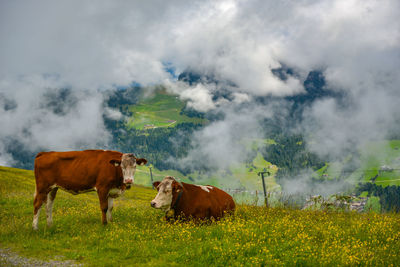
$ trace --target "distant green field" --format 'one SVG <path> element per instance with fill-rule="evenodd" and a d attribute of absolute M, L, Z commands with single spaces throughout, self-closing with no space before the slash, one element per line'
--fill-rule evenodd
<path fill-rule="evenodd" d="M 153 182 L 162 180 L 165 176 L 173 176 L 183 182 L 190 182 L 190 180 L 185 176 L 178 171 L 174 170 L 167 170 L 161 171 L 155 168 L 152 168 L 153 180 Z M 151 179 L 150 170 L 149 166 L 138 166 L 137 169 L 135 176 L 135 183 L 139 185 L 148 186 L 148 187 L 152 186 Z"/>
<path fill-rule="evenodd" d="M 38 232 L 31 229 L 33 211 L 32 204 L 35 181 L 32 171 L 0 167 L 0 248 L 9 249 L 23 257 L 36 258 L 47 261 L 52 259 L 63 260 L 73 260 L 86 266 L 361 266 L 396 266 L 400 261 L 400 215 L 368 213 L 312 211 L 259 207 L 247 205 L 238 205 L 235 215 L 214 223 L 200 224 L 185 222 L 167 223 L 163 218 L 162 212 L 151 208 L 149 204 L 157 192 L 149 188 L 134 186 L 114 202 L 113 222 L 104 227 L 100 222 L 100 210 L 96 193 L 88 193 L 75 196 L 60 190 L 55 200 L 53 215 L 54 225 L 50 228 L 46 227 L 44 209 L 40 217 Z M 0 254 L 0 266 L 11 266 L 5 255 Z"/>
<path fill-rule="evenodd" d="M 261 191 L 263 187 L 262 186 L 262 180 L 258 173 L 262 171 L 268 171 L 270 175 L 265 174 L 266 179 L 265 179 L 267 191 L 280 191 L 280 186 L 276 183 L 274 175 L 277 173 L 278 167 L 266 161 L 259 152 L 251 164 L 238 164 L 234 167 L 231 168 L 232 172 L 232 177 L 239 179 L 242 185 L 246 188 L 252 190 L 256 190 Z"/>
<path fill-rule="evenodd" d="M 158 127 L 175 127 L 178 123 L 189 122 L 199 124 L 204 123 L 205 119 L 195 118 L 191 118 L 185 115 L 180 114 L 181 110 L 185 107 L 185 102 L 181 101 L 177 96 L 169 94 L 163 91 L 157 91 L 154 96 L 143 99 L 139 104 L 130 106 L 129 110 L 133 113 L 133 115 L 128 122 L 128 128 L 145 129 L 150 129 Z"/>
<path fill-rule="evenodd" d="M 362 157 L 361 159 L 362 165 L 360 169 L 365 171 L 364 181 L 370 181 L 374 176 L 378 175 L 375 182 L 379 185 L 387 186 L 388 185 L 400 185 L 400 140 L 392 140 L 388 141 L 369 143 L 362 151 Z"/>
<path fill-rule="evenodd" d="M 392 141 L 371 142 L 364 146 L 360 151 L 360 167 L 357 169 L 344 174 L 348 175 L 347 180 L 352 183 L 357 183 L 362 181 L 369 182 L 376 176 L 375 183 L 378 185 L 386 186 L 391 185 L 400 185 L 400 140 L 390 140 Z M 332 162 L 327 164 L 316 172 L 316 176 L 326 179 L 331 179 L 338 178 L 342 174 L 343 162 Z"/>

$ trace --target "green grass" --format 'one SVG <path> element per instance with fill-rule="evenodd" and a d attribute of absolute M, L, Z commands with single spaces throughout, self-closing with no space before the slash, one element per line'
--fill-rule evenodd
<path fill-rule="evenodd" d="M 379 197 L 374 196 L 370 196 L 366 204 L 365 209 L 370 211 L 379 212 L 381 211 L 381 206 Z"/>
<path fill-rule="evenodd" d="M 166 223 L 161 212 L 150 207 L 149 203 L 156 193 L 154 189 L 135 186 L 122 197 L 115 201 L 113 216 L 114 222 L 103 227 L 100 222 L 100 211 L 96 194 L 92 193 L 74 196 L 60 190 L 55 201 L 53 214 L 54 226 L 50 228 L 45 227 L 45 217 L 42 210 L 38 232 L 31 230 L 32 216 L 32 201 L 34 189 L 34 180 L 32 171 L 0 167 L 0 247 L 9 248 L 23 256 L 47 260 L 56 258 L 71 259 L 89 266 L 249 266 L 253 265 L 282 266 L 360 265 L 381 266 L 397 265 L 400 261 L 400 218 L 398 214 L 354 213 L 292 210 L 239 205 L 234 217 L 229 217 L 219 222 L 201 225 L 190 223 Z"/>
<path fill-rule="evenodd" d="M 178 123 L 189 122 L 197 124 L 201 124 L 205 122 L 205 119 L 195 118 L 191 118 L 185 115 L 181 115 L 180 112 L 185 106 L 185 102 L 181 101 L 178 96 L 169 94 L 163 91 L 157 91 L 154 96 L 143 99 L 139 104 L 130 106 L 129 110 L 133 113 L 133 115 L 128 122 L 128 128 L 145 129 L 149 129 L 157 127 L 175 127 Z"/>
<path fill-rule="evenodd" d="M 341 174 L 342 168 L 343 166 L 341 162 L 328 162 L 330 163 L 325 163 L 325 165 L 321 168 L 315 172 L 314 176 L 315 178 L 319 178 L 325 180 L 331 180 L 339 178 Z"/>
<path fill-rule="evenodd" d="M 231 168 L 232 173 L 232 177 L 229 179 L 239 180 L 241 184 L 246 188 L 252 190 L 262 190 L 262 180 L 258 173 L 265 170 L 269 171 L 270 175 L 265 174 L 265 179 L 267 191 L 280 191 L 280 186 L 276 183 L 275 176 L 278 169 L 277 167 L 264 159 L 261 153 L 257 153 L 257 155 L 251 164 L 238 164 Z"/>

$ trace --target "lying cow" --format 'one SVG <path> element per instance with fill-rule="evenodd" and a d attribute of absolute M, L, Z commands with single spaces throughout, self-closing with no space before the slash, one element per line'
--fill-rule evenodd
<path fill-rule="evenodd" d="M 38 153 L 35 159 L 34 170 L 36 182 L 36 188 L 34 200 L 34 206 L 33 229 L 37 230 L 40 210 L 43 203 L 47 203 L 46 207 L 47 219 L 47 225 L 51 227 L 52 221 L 52 207 L 58 188 L 60 188 L 73 194 L 77 194 L 92 191 L 97 191 L 100 203 L 100 207 L 102 212 L 102 223 L 105 224 L 112 219 L 111 213 L 113 205 L 113 199 L 119 196 L 127 189 L 129 189 L 134 180 L 137 165 L 143 165 L 147 163 L 147 159 L 137 158 L 132 154 L 125 154 L 115 151 L 93 150 L 87 150 L 85 151 L 57 152 L 42 152 Z"/>
<path fill-rule="evenodd" d="M 211 219 L 209 218 L 219 219 L 226 213 L 233 213 L 235 209 L 235 204 L 232 197 L 224 191 L 212 186 L 201 186 L 177 182 L 172 176 L 166 176 L 161 182 L 157 181 L 152 184 L 158 190 L 158 194 L 156 196 L 151 202 L 151 206 L 154 208 L 163 210 L 166 214 L 166 218 L 169 219 L 172 217 L 175 219 L 182 218 L 192 218 L 196 220 Z M 169 213 L 173 213 L 173 215 L 169 215 Z"/>

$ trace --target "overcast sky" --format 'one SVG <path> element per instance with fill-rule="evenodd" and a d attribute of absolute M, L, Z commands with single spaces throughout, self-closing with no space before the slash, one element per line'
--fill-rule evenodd
<path fill-rule="evenodd" d="M 251 100 L 255 96 L 287 96 L 305 92 L 302 84 L 308 72 L 317 69 L 323 71 L 330 88 L 344 90 L 356 100 L 352 109 L 341 110 L 333 100 L 319 101 L 307 111 L 303 130 L 312 132 L 315 140 L 313 149 L 324 154 L 336 153 L 355 139 L 366 140 L 383 136 L 385 128 L 393 123 L 393 114 L 400 113 L 400 4 L 399 0 L 375 1 L 366 0 L 292 1 L 273 0 L 267 1 L 87 1 L 0 1 L 0 152 L 0 164 L 10 164 L 13 158 L 4 151 L 11 139 L 16 138 L 24 145 L 33 150 L 38 148 L 56 150 L 74 149 L 84 146 L 106 145 L 110 134 L 105 130 L 101 116 L 103 112 L 101 91 L 117 85 L 128 85 L 134 82 L 146 85 L 163 84 L 189 102 L 192 107 L 201 111 L 222 108 L 231 114 L 227 119 L 234 120 L 233 109 L 223 107 L 228 103 L 211 102 L 211 96 L 217 89 L 215 85 L 203 84 L 191 87 L 177 83 L 174 77 L 184 70 L 189 69 L 205 74 L 211 74 L 219 80 L 232 82 L 238 86 L 229 88 L 234 94 L 233 104 Z M 43 96 L 61 87 L 74 89 L 74 105 L 61 114 L 54 114 L 44 103 Z M 270 70 L 282 64 L 289 65 L 301 75 L 281 82 Z M 212 135 L 212 128 L 221 129 L 220 125 L 211 125 L 197 137 Z M 234 123 L 226 120 L 227 134 Z M 169 72 L 165 66 L 175 69 L 175 76 Z M 238 123 L 250 121 L 241 116 Z M 226 149 L 233 149 L 228 141 Z M 252 111 L 246 111 L 245 115 L 251 116 Z M 255 107 L 257 113 L 262 107 Z"/>

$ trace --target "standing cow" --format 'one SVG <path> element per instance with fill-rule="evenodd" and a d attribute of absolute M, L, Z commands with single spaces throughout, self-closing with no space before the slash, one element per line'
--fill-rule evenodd
<path fill-rule="evenodd" d="M 137 158 L 132 154 L 125 154 L 116 151 L 94 150 L 86 150 L 84 151 L 56 152 L 41 152 L 36 155 L 34 166 L 34 170 L 36 182 L 36 189 L 34 199 L 34 206 L 33 229 L 37 230 L 40 210 L 43 203 L 47 203 L 46 207 L 47 219 L 47 225 L 51 227 L 52 221 L 52 207 L 58 188 L 60 188 L 75 195 L 91 191 L 97 191 L 100 203 L 100 207 L 102 212 L 102 223 L 105 224 L 112 219 L 111 215 L 113 204 L 113 199 L 119 196 L 127 189 L 129 189 L 134 180 L 137 165 L 143 165 L 147 163 L 147 159 Z"/>
<path fill-rule="evenodd" d="M 158 190 L 158 194 L 156 196 L 151 202 L 151 207 L 158 209 L 162 209 L 166 214 L 167 219 L 169 219 L 168 213 L 173 212 L 173 216 L 176 220 L 180 217 L 192 218 L 196 220 L 211 219 L 209 218 L 219 219 L 226 213 L 233 213 L 235 209 L 235 204 L 233 198 L 225 192 L 213 186 L 203 186 L 177 182 L 172 176 L 166 176 L 161 182 L 157 181 L 152 184 Z"/>

